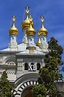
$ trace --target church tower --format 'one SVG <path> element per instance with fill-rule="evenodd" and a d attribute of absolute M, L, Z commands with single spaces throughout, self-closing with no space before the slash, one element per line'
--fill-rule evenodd
<path fill-rule="evenodd" d="M 16 17 L 14 15 L 12 18 L 12 26 L 9 31 L 10 39 L 9 47 L 11 51 L 13 50 L 17 51 L 18 49 L 17 39 L 16 39 L 18 34 L 18 30 L 15 26 Z"/>
<path fill-rule="evenodd" d="M 38 34 L 39 39 L 37 43 L 42 50 L 43 51 L 45 52 L 48 51 L 48 47 L 47 38 L 48 31 L 47 30 L 44 26 L 44 18 L 45 17 L 41 16 L 42 27 L 39 29 Z"/>
<path fill-rule="evenodd" d="M 30 26 L 29 13 L 29 6 L 26 6 L 25 9 L 26 14 L 26 18 L 22 23 L 21 25 L 22 29 L 23 33 L 24 31 L 24 36 L 22 41 L 23 43 L 27 43 L 27 38 L 26 31 Z"/>
<path fill-rule="evenodd" d="M 34 39 L 36 32 L 33 27 L 32 24 L 33 23 L 32 20 L 32 16 L 30 14 L 30 26 L 26 31 L 28 43 L 27 44 L 27 49 L 29 49 L 29 53 L 34 53 L 34 51 L 36 48 L 36 46 L 34 42 Z"/>

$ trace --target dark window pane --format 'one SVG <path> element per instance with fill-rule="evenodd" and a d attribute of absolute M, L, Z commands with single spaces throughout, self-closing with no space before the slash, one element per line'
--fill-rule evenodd
<path fill-rule="evenodd" d="M 25 63 L 25 70 L 28 70 L 28 63 Z"/>
<path fill-rule="evenodd" d="M 40 68 L 40 63 L 37 63 L 37 70 L 41 69 Z"/>

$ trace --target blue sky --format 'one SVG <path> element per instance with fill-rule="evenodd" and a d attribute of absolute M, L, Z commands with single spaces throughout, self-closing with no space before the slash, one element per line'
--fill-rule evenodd
<path fill-rule="evenodd" d="M 47 39 L 49 40 L 52 36 L 56 38 L 59 42 L 59 44 L 61 44 L 64 48 L 64 41 L 63 43 L 64 38 L 63 40 L 64 36 L 64 0 L 0 0 L 0 43 L 3 43 L 0 45 L 0 49 L 7 47 L 9 42 L 9 32 L 8 34 L 9 28 L 10 28 L 12 23 L 11 20 L 12 16 L 15 15 L 16 15 L 16 27 L 17 27 L 19 31 L 18 38 L 17 36 L 18 43 L 21 43 L 23 35 L 22 29 L 21 28 L 21 24 L 22 22 L 25 18 L 25 7 L 27 4 L 30 8 L 30 11 L 33 17 L 33 19 L 35 26 L 36 34 L 37 34 L 39 29 L 41 28 L 41 24 L 40 17 L 42 14 L 45 18 L 45 27 L 46 27 L 48 31 L 48 35 Z"/>
<path fill-rule="evenodd" d="M 25 7 L 27 4 L 30 8 L 30 11 L 33 17 L 33 19 L 35 27 L 36 32 L 36 36 L 35 40 L 37 40 L 37 35 L 38 31 L 41 27 L 41 25 L 40 16 L 44 16 L 45 18 L 45 27 L 46 27 L 48 31 L 48 35 L 47 40 L 49 41 L 51 37 L 55 37 L 58 41 L 61 46 L 62 44 L 63 49 L 64 47 L 64 0 L 0 0 L 0 50 L 4 48 L 8 47 L 9 41 L 9 32 L 8 32 L 10 28 L 12 23 L 11 19 L 13 15 L 16 15 L 16 27 L 18 28 L 19 32 L 17 39 L 18 43 L 21 43 L 23 35 L 24 35 L 21 28 L 21 24 L 22 22 L 25 18 Z M 64 61 L 64 56 L 63 59 Z"/>

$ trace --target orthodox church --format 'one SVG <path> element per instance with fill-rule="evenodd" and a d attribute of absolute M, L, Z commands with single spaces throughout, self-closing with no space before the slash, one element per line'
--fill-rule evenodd
<path fill-rule="evenodd" d="M 45 54 L 49 51 L 48 50 L 47 35 L 48 33 L 47 29 L 44 26 L 44 18 L 45 17 L 41 16 L 41 20 L 42 26 L 38 31 L 38 39 L 37 43 L 34 42 L 36 33 L 36 30 L 34 29 L 34 25 L 32 16 L 30 15 L 30 11 L 28 6 L 25 7 L 26 19 L 22 22 L 21 27 L 23 32 L 21 33 L 24 33 L 23 40 L 22 38 L 22 43 L 20 44 L 17 43 L 17 40 L 18 30 L 15 25 L 16 19 L 16 18 L 14 15 L 12 18 L 12 26 L 9 30 L 9 35 L 10 39 L 8 48 L 1 50 L 0 51 L 0 77 L 2 73 L 5 69 L 6 70 L 8 77 L 8 79 L 14 87 L 13 90 L 13 94 L 14 92 L 15 97 L 33 97 L 31 91 L 31 90 L 33 86 L 34 85 L 39 83 L 37 81 L 39 69 L 43 67 L 45 65 L 44 62 L 44 58 Z"/>

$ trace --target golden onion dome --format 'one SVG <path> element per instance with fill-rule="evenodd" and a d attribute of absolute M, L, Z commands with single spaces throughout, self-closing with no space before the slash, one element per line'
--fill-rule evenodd
<path fill-rule="evenodd" d="M 27 29 L 26 34 L 29 35 L 35 35 L 36 33 L 36 32 L 30 23 L 30 27 Z"/>
<path fill-rule="evenodd" d="M 29 28 L 30 26 L 30 21 L 28 16 L 29 12 L 29 7 L 27 6 L 25 7 L 26 11 L 25 9 L 26 13 L 26 21 L 25 19 L 22 23 L 22 30 L 25 28 Z"/>
<path fill-rule="evenodd" d="M 26 20 L 25 19 L 22 23 L 22 31 L 25 27 L 26 28 L 28 29 L 30 26 L 30 18 L 27 17 Z M 32 21 L 32 25 L 34 28 L 34 23 Z"/>
<path fill-rule="evenodd" d="M 18 35 L 18 30 L 15 26 L 16 17 L 14 15 L 12 18 L 12 26 L 9 30 L 9 34 L 12 35 L 13 34 L 14 35 Z"/>
<path fill-rule="evenodd" d="M 18 35 L 18 29 L 14 26 L 12 26 L 9 31 L 9 35 L 10 34 Z"/>
<path fill-rule="evenodd" d="M 29 18 L 27 16 L 26 21 L 25 19 L 22 23 L 22 30 L 25 28 L 29 28 L 30 24 Z"/>
<path fill-rule="evenodd" d="M 39 29 L 38 33 L 39 37 L 41 35 L 47 35 L 48 31 L 44 26 L 44 18 L 45 17 L 41 16 L 42 28 Z"/>
<path fill-rule="evenodd" d="M 38 41 L 36 44 L 38 46 L 40 46 L 41 42 L 40 37 Z"/>
<path fill-rule="evenodd" d="M 47 35 L 48 32 L 46 28 L 44 28 L 44 25 L 38 32 L 39 37 L 41 35 Z"/>
<path fill-rule="evenodd" d="M 36 33 L 35 29 L 34 29 L 32 24 L 33 22 L 32 21 L 32 17 L 30 17 L 30 27 L 27 29 L 26 34 L 29 35 L 35 35 Z"/>

